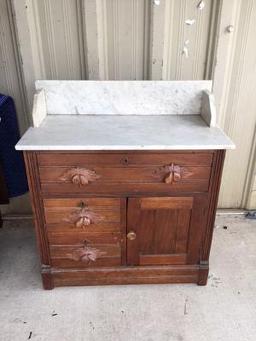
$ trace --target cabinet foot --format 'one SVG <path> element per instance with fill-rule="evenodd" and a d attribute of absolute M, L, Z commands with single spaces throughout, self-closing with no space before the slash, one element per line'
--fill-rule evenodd
<path fill-rule="evenodd" d="M 42 278 L 43 288 L 46 290 L 50 290 L 54 288 L 53 278 L 51 273 L 50 271 L 50 267 L 48 266 L 44 266 L 43 265 L 41 274 Z"/>
<path fill-rule="evenodd" d="M 205 286 L 207 284 L 209 269 L 209 262 L 207 261 L 202 261 L 201 263 L 200 261 L 199 274 L 197 285 L 198 284 L 200 286 Z"/>

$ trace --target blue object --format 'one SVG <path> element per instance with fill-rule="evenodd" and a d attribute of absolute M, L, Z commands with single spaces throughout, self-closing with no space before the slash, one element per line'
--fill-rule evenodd
<path fill-rule="evenodd" d="M 23 194 L 28 191 L 28 187 L 23 156 L 21 152 L 15 150 L 15 146 L 19 139 L 20 138 L 17 120 L 15 106 L 13 99 L 11 97 L 0 94 L 0 159 L 3 169 L 4 176 L 8 191 L 9 198 L 18 196 Z"/>

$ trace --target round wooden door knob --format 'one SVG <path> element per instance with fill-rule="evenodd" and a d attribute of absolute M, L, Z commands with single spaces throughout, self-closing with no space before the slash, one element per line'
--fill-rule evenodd
<path fill-rule="evenodd" d="M 136 233 L 133 231 L 132 231 L 127 234 L 127 238 L 130 240 L 135 240 L 136 238 Z"/>

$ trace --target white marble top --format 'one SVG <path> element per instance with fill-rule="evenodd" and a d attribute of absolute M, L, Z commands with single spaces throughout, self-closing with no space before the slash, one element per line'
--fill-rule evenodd
<path fill-rule="evenodd" d="M 153 115 L 149 116 L 131 115 L 124 116 L 116 115 L 48 115 L 38 128 L 30 128 L 24 135 L 16 146 L 16 150 L 185 150 L 226 149 L 233 149 L 234 145 L 230 139 L 217 127 L 208 127 L 200 115 Z"/>

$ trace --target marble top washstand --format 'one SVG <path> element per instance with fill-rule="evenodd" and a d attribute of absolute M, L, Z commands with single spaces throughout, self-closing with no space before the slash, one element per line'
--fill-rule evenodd
<path fill-rule="evenodd" d="M 216 111 L 211 81 L 36 81 L 37 92 L 34 98 L 33 115 L 33 125 L 23 136 L 16 146 L 16 150 L 190 150 L 221 149 L 234 149 L 234 144 L 216 124 Z"/>

